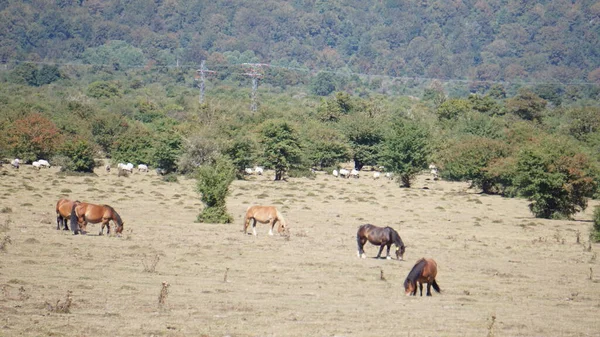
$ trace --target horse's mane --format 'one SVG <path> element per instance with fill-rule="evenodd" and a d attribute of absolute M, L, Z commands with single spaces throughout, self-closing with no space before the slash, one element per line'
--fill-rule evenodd
<path fill-rule="evenodd" d="M 404 287 L 407 288 L 409 284 L 409 282 L 414 284 L 420 276 L 422 273 L 425 266 L 426 262 L 424 258 L 421 258 L 413 267 L 409 273 L 404 283 Z"/>
<path fill-rule="evenodd" d="M 404 244 L 401 238 L 396 230 L 388 226 L 387 228 L 389 228 L 393 242 L 397 247 L 404 247 Z"/>
<path fill-rule="evenodd" d="M 105 207 L 110 209 L 113 213 L 117 220 L 117 224 L 118 226 L 122 226 L 123 224 L 123 222 L 120 216 L 113 207 L 112 207 L 108 205 L 102 205 Z"/>

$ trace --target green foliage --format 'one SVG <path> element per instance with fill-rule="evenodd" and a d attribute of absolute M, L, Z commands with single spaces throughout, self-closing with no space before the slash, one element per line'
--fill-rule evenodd
<path fill-rule="evenodd" d="M 545 139 L 539 143 L 534 143 L 520 151 L 517 156 L 514 184 L 518 187 L 520 194 L 528 198 L 533 202 L 529 206 L 535 217 L 548 218 L 556 218 L 569 217 L 587 207 L 587 200 L 595 190 L 596 184 L 593 178 L 595 169 L 587 156 L 582 153 L 577 152 L 577 148 L 571 143 L 562 139 Z"/>
<path fill-rule="evenodd" d="M 159 135 L 154 141 L 154 144 L 150 154 L 150 162 L 152 166 L 163 169 L 167 173 L 175 171 L 177 167 L 177 163 L 181 150 L 182 145 L 181 143 L 181 139 L 177 134 L 171 133 Z"/>
<path fill-rule="evenodd" d="M 261 137 L 260 141 L 264 149 L 263 157 L 265 166 L 272 167 L 275 171 L 275 180 L 281 180 L 289 169 L 293 166 L 300 166 L 302 162 L 302 153 L 299 140 L 298 135 L 292 126 L 288 122 L 281 120 L 269 120 L 264 123 L 261 128 Z"/>
<path fill-rule="evenodd" d="M 596 242 L 600 242 L 600 206 L 596 206 L 595 208 L 594 206 L 593 219 L 593 223 L 591 236 L 594 241 Z"/>
<path fill-rule="evenodd" d="M 254 156 L 254 149 L 253 142 L 246 137 L 237 137 L 231 141 L 223 151 L 223 152 L 231 161 L 236 171 L 236 176 L 238 179 L 242 179 L 244 175 L 245 168 L 253 166 Z"/>
<path fill-rule="evenodd" d="M 351 159 L 351 151 L 347 139 L 338 130 L 326 127 L 319 123 L 311 123 L 306 126 L 305 137 L 306 137 L 304 150 L 310 165 L 321 169 L 327 167 L 334 167 L 339 163 L 346 162 Z"/>
<path fill-rule="evenodd" d="M 312 93 L 319 96 L 327 96 L 336 90 L 336 81 L 333 73 L 327 72 L 320 72 L 315 76 L 311 82 L 310 88 Z"/>
<path fill-rule="evenodd" d="M 95 153 L 93 145 L 85 139 L 79 138 L 67 139 L 63 144 L 60 150 L 60 154 L 66 157 L 69 160 L 66 160 L 61 168 L 61 171 L 88 172 L 92 172 L 95 166 L 94 153 Z"/>
<path fill-rule="evenodd" d="M 9 78 L 13 83 L 24 84 L 31 86 L 40 86 L 49 84 L 61 78 L 61 75 L 58 67 L 54 65 L 43 65 L 39 68 L 32 63 L 21 63 L 11 71 Z"/>
<path fill-rule="evenodd" d="M 372 118 L 363 113 L 355 113 L 344 118 L 341 122 L 340 128 L 345 136 L 349 140 L 355 167 L 360 170 L 364 165 L 376 165 L 381 156 L 382 146 L 387 123 L 378 118 Z"/>
<path fill-rule="evenodd" d="M 185 142 L 181 156 L 179 158 L 177 166 L 179 172 L 183 174 L 188 174 L 194 172 L 198 167 L 207 163 L 213 162 L 220 152 L 218 145 L 211 136 L 195 135 Z"/>
<path fill-rule="evenodd" d="M 129 163 L 130 162 L 134 164 L 147 163 L 151 163 L 153 152 L 153 139 L 152 135 L 145 126 L 139 125 L 132 125 L 126 132 L 121 134 L 115 139 L 111 153 L 113 162 Z"/>
<path fill-rule="evenodd" d="M 106 154 L 111 154 L 115 139 L 118 137 L 128 129 L 128 122 L 121 116 L 110 113 L 96 113 L 93 118 L 90 124 L 93 139 Z"/>
<path fill-rule="evenodd" d="M 98 81 L 91 83 L 88 87 L 87 91 L 87 95 L 94 98 L 106 98 L 117 97 L 121 96 L 119 88 L 115 83 L 103 81 Z"/>
<path fill-rule="evenodd" d="M 472 107 L 471 103 L 467 100 L 463 99 L 449 99 L 440 104 L 436 111 L 437 116 L 441 120 L 455 120 L 459 117 L 466 115 L 467 113 L 471 111 Z"/>
<path fill-rule="evenodd" d="M 390 134 L 386 137 L 383 156 L 386 169 L 399 175 L 403 187 L 410 187 L 413 180 L 417 173 L 426 168 L 430 156 L 429 133 L 427 129 L 417 122 L 409 120 L 398 120 L 393 125 Z"/>
<path fill-rule="evenodd" d="M 546 106 L 547 102 L 528 89 L 521 89 L 518 94 L 514 97 L 506 100 L 506 110 L 518 116 L 523 119 L 531 121 L 540 121 L 542 117 L 542 113 Z"/>
<path fill-rule="evenodd" d="M 469 137 L 460 139 L 453 142 L 446 148 L 441 153 L 439 157 L 441 170 L 443 178 L 452 181 L 472 181 L 472 185 L 481 188 L 484 193 L 491 193 L 495 192 L 496 183 L 498 182 L 495 175 L 488 172 L 489 165 L 496 161 L 501 161 L 509 154 L 509 150 L 506 144 L 498 140 L 480 137 Z"/>
<path fill-rule="evenodd" d="M 201 199 L 205 207 L 198 216 L 197 221 L 207 223 L 231 223 L 232 217 L 227 213 L 226 206 L 226 198 L 229 193 L 229 186 L 235 178 L 235 169 L 231 162 L 224 158 L 217 158 L 214 163 L 200 166 L 197 172 L 197 190 L 201 195 Z"/>
<path fill-rule="evenodd" d="M 93 48 L 89 48 L 81 55 L 84 61 L 87 63 L 99 65 L 110 65 L 116 70 L 122 67 L 127 68 L 145 65 L 145 58 L 142 50 L 134 47 L 123 41 L 114 40 L 108 42 L 101 46 Z"/>

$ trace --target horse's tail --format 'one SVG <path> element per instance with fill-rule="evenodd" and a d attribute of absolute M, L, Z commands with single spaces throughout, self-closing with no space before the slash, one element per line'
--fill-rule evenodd
<path fill-rule="evenodd" d="M 441 290 L 435 279 L 434 279 L 432 283 L 432 286 L 436 292 L 440 293 L 441 291 Z"/>
<path fill-rule="evenodd" d="M 70 220 L 71 224 L 71 228 L 74 233 L 77 234 L 79 230 L 78 219 L 76 212 L 76 208 L 79 204 L 78 202 L 74 202 L 71 211 Z"/>

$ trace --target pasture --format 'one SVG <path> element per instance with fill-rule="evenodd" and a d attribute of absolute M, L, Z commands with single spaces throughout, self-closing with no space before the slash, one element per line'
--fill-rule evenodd
<path fill-rule="evenodd" d="M 407 190 L 386 179 L 373 180 L 369 174 L 357 179 L 341 179 L 319 173 L 315 179 L 292 179 L 287 182 L 274 182 L 272 172 L 233 182 L 227 206 L 236 223 L 223 225 L 194 223 L 201 205 L 193 180 L 180 177 L 177 183 L 165 183 L 153 171 L 122 177 L 98 167 L 96 176 L 64 176 L 54 167 L 37 171 L 23 166 L 18 170 L 0 167 L 0 325 L 1 336 L 466 336 L 596 336 L 600 330 L 600 264 L 597 254 L 600 246 L 587 242 L 594 202 L 573 221 L 533 219 L 525 201 L 478 194 L 464 184 L 428 180 L 423 175 Z M 55 203 L 61 197 L 114 206 L 124 221 L 123 237 L 98 236 L 100 224 L 88 224 L 89 235 L 73 236 L 70 231 L 56 230 Z M 375 259 L 379 247 L 365 244 L 366 259 L 357 258 L 356 229 L 366 223 L 396 228 L 406 246 L 405 261 Z M 439 266 L 436 280 L 443 292 L 429 297 L 406 297 L 402 285 L 413 264 L 421 257 L 433 257 Z M 268 236 L 268 225 L 257 224 L 258 237 L 241 234 L 245 209 L 253 204 L 276 205 L 287 221 L 290 236 Z"/>

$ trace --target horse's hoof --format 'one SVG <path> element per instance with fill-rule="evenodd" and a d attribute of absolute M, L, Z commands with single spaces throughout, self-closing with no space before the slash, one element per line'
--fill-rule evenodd
<path fill-rule="evenodd" d="M 392 258 L 389 256 L 387 256 L 386 259 L 389 260 Z"/>
<path fill-rule="evenodd" d="M 360 257 L 364 259 L 366 258 L 366 256 L 363 252 L 363 255 L 362 253 Z"/>

